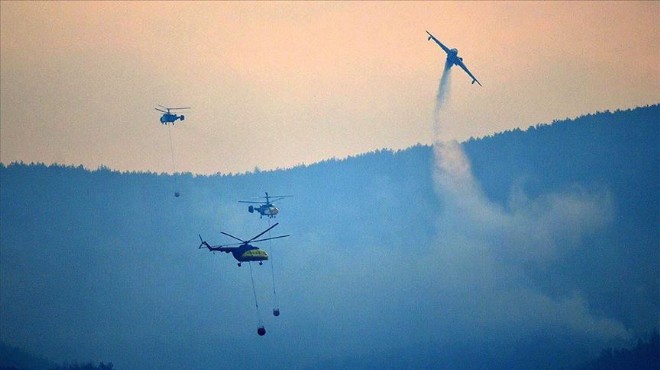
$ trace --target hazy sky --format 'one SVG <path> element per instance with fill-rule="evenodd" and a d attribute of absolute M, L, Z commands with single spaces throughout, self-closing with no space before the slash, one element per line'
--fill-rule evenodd
<path fill-rule="evenodd" d="M 458 70 L 453 72 L 451 106 L 445 107 L 446 135 L 459 140 L 597 111 L 658 103 L 660 99 L 659 2 L 550 3 L 346 2 L 329 3 L 133 2 L 1 2 L 0 79 L 0 160 L 6 164 L 14 161 L 77 164 L 95 168 L 101 164 L 122 170 L 172 171 L 167 127 L 161 126 L 155 105 L 191 106 L 185 122 L 171 129 L 177 170 L 202 173 L 233 172 L 289 166 L 385 148 L 401 149 L 419 143 L 432 143 L 432 117 L 435 97 L 445 55 L 435 44 L 426 40 L 425 29 L 458 52 L 484 87 L 472 86 L 468 77 Z"/>

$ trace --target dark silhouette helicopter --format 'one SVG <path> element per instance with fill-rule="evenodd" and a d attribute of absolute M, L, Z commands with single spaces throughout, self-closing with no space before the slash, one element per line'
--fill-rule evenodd
<path fill-rule="evenodd" d="M 269 196 L 268 192 L 265 192 L 265 197 L 260 197 L 266 199 L 265 203 L 264 201 L 239 201 L 239 203 L 243 203 L 262 204 L 257 207 L 250 205 L 248 208 L 248 212 L 253 213 L 256 211 L 260 214 L 260 219 L 264 216 L 268 216 L 269 218 L 273 218 L 279 213 L 279 209 L 271 202 L 276 201 L 287 197 L 291 197 L 291 195 L 275 196 Z"/>
<path fill-rule="evenodd" d="M 175 113 L 170 112 L 176 110 L 190 109 L 190 107 L 186 107 L 172 108 L 158 105 L 164 109 L 156 108 L 154 109 L 163 113 L 160 119 L 161 123 L 166 125 L 170 123 L 174 124 L 179 118 L 181 121 L 185 120 L 185 115 L 178 115 Z"/>
<path fill-rule="evenodd" d="M 224 245 L 214 246 L 210 245 L 199 236 L 201 243 L 198 249 L 204 247 L 208 248 L 209 251 L 216 252 L 216 251 L 228 253 L 232 253 L 233 257 L 238 261 L 238 265 L 240 268 L 242 262 L 258 261 L 261 266 L 264 260 L 268 260 L 268 254 L 263 250 L 249 244 L 274 239 L 283 238 L 291 235 L 285 235 L 261 239 L 257 239 L 280 223 L 276 223 L 270 227 L 249 240 L 243 240 L 225 232 L 220 232 L 223 234 L 241 242 Z"/>

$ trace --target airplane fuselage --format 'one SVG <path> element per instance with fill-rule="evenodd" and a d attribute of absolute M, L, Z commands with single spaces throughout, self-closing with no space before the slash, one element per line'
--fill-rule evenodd
<path fill-rule="evenodd" d="M 450 50 L 447 54 L 447 60 L 450 64 L 451 65 L 460 65 L 464 58 L 458 57 L 458 50 L 454 48 L 455 49 L 450 49 Z"/>

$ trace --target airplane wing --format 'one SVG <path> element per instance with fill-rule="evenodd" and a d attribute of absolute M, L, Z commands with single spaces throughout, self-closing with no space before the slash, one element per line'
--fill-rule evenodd
<path fill-rule="evenodd" d="M 456 64 L 458 65 L 472 78 L 472 82 L 474 85 L 475 81 L 480 86 L 482 86 L 481 84 L 468 69 L 462 61 Z"/>
<path fill-rule="evenodd" d="M 426 31 L 429 36 L 428 40 L 429 40 L 433 39 L 445 52 L 445 53 L 449 54 L 450 51 L 448 47 L 447 47 L 443 44 L 431 34 L 427 31 Z"/>

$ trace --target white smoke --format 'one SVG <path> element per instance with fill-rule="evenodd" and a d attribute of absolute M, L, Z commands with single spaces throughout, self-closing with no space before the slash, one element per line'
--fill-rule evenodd
<path fill-rule="evenodd" d="M 439 140 L 441 132 L 441 127 L 439 124 L 441 110 L 449 93 L 450 84 L 451 76 L 451 66 L 447 60 L 444 66 L 442 75 L 439 83 L 438 90 L 436 97 L 436 102 L 434 110 L 433 119 L 434 123 L 433 127 L 434 131 L 434 142 Z"/>
<path fill-rule="evenodd" d="M 442 140 L 449 122 L 441 121 L 443 108 L 449 99 L 450 68 L 446 64 L 438 90 L 433 118 L 434 144 L 433 177 L 437 194 L 441 201 L 442 209 L 438 222 L 438 247 L 435 257 L 438 265 L 436 294 L 458 297 L 446 310 L 455 314 L 457 322 L 463 321 L 466 326 L 478 331 L 485 328 L 507 330 L 520 336 L 549 328 L 561 328 L 569 333 L 597 340 L 629 337 L 628 333 L 623 323 L 604 317 L 597 317 L 590 312 L 588 302 L 578 290 L 569 297 L 553 298 L 530 286 L 525 270 L 531 268 L 541 269 L 565 252 L 580 247 L 583 238 L 608 224 L 612 219 L 612 201 L 607 193 L 591 193 L 580 188 L 570 189 L 560 194 L 546 194 L 530 200 L 522 189 L 512 189 L 508 204 L 502 205 L 490 201 L 473 176 L 469 160 L 458 141 Z"/>

